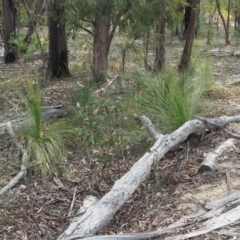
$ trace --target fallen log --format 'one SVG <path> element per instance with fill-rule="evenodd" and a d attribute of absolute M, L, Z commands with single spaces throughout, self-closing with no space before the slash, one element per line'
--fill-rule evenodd
<path fill-rule="evenodd" d="M 117 180 L 111 190 L 101 199 L 87 210 L 86 213 L 79 217 L 73 222 L 69 226 L 61 235 L 58 240 L 72 239 L 70 237 L 74 234 L 78 236 L 78 239 L 95 235 L 100 230 L 109 222 L 114 215 L 131 196 L 139 186 L 147 177 L 150 173 L 153 163 L 160 160 L 168 151 L 182 142 L 187 139 L 189 135 L 206 128 L 213 128 L 212 124 L 205 123 L 199 120 L 192 120 L 187 122 L 182 126 L 171 134 L 160 137 L 147 153 L 145 153 L 121 179 Z M 240 121 L 240 116 L 235 116 L 231 117 L 227 116 L 216 118 L 209 120 L 216 125 L 220 126 L 224 126 L 230 123 Z"/>
<path fill-rule="evenodd" d="M 43 106 L 42 109 L 42 121 L 46 121 L 47 119 L 54 118 L 59 118 L 64 117 L 70 114 L 71 112 L 71 110 L 67 109 L 62 105 L 58 105 L 54 106 Z M 15 129 L 17 127 L 23 127 L 28 125 L 28 121 L 26 118 L 24 113 L 20 116 L 18 116 L 5 122 L 1 123 L 0 124 L 0 135 L 1 135 L 5 134 L 6 130 L 6 128 L 9 122 L 11 123 L 13 129 Z"/>
<path fill-rule="evenodd" d="M 211 152 L 207 154 L 204 160 L 200 166 L 198 170 L 198 173 L 202 173 L 208 171 L 212 171 L 213 169 L 213 167 L 217 158 L 218 157 L 228 150 L 228 149 L 234 145 L 234 139 L 228 139 L 228 140 L 222 143 L 218 148 Z"/>
<path fill-rule="evenodd" d="M 201 228 L 193 232 L 186 234 L 178 235 L 173 238 L 171 237 L 165 239 L 167 240 L 172 240 L 170 239 L 179 240 L 187 239 L 205 234 L 210 232 L 214 230 L 233 223 L 238 220 L 240 219 L 240 205 L 224 213 L 219 216 L 214 217 L 203 224 Z"/>

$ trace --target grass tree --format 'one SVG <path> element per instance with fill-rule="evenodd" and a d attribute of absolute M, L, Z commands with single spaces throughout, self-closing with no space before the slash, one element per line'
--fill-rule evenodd
<path fill-rule="evenodd" d="M 225 33 L 225 41 L 226 45 L 229 45 L 230 44 L 229 31 L 230 15 L 230 10 L 231 2 L 232 1 L 228 0 L 227 7 L 227 22 L 226 22 L 224 17 L 222 11 L 221 7 L 220 2 L 219 0 L 216 0 L 216 4 L 218 11 L 219 14 L 221 18 L 223 25 Z"/>
<path fill-rule="evenodd" d="M 41 174 L 45 178 L 47 178 L 61 174 L 66 170 L 67 158 L 67 146 L 72 145 L 76 132 L 75 125 L 68 119 L 53 119 L 50 121 L 43 121 L 42 116 L 42 101 L 41 90 L 39 84 L 34 82 L 30 79 L 22 83 L 24 84 L 21 90 L 17 88 L 17 94 L 23 105 L 26 119 L 28 120 L 28 124 L 26 126 L 18 128 L 16 134 L 24 143 L 30 157 L 29 166 L 37 174 Z"/>

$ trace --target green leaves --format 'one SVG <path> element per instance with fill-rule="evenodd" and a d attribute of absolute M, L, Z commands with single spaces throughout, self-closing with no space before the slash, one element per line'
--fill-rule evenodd
<path fill-rule="evenodd" d="M 124 150 L 131 140 L 133 133 L 133 127 L 134 129 L 133 122 L 128 117 L 124 100 L 114 99 L 114 96 L 118 90 L 113 90 L 109 89 L 108 91 L 97 96 L 92 93 L 93 89 L 85 87 L 84 89 L 77 93 L 75 91 L 74 95 L 78 94 L 77 104 L 78 108 L 74 121 L 78 126 L 79 144 L 82 154 L 86 154 L 90 155 L 92 159 L 95 159 L 105 165 L 111 162 L 112 157 L 110 156 Z"/>

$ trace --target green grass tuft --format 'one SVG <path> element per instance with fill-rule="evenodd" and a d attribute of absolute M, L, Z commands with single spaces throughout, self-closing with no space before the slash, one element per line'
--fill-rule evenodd
<path fill-rule="evenodd" d="M 42 122 L 42 111 L 41 90 L 38 84 L 34 84 L 30 81 L 27 81 L 24 85 L 24 89 L 17 92 L 23 104 L 24 109 L 26 117 L 29 122 L 27 126 L 18 130 L 17 134 L 26 144 L 30 157 L 30 166 L 34 168 L 35 172 L 40 172 L 43 177 L 46 178 L 50 177 L 53 175 L 59 175 L 65 170 L 66 160 L 67 145 L 71 143 L 74 140 L 75 130 L 72 123 L 67 119 L 56 119 L 49 121 Z"/>
<path fill-rule="evenodd" d="M 186 72 L 180 76 L 175 70 L 167 70 L 157 75 L 151 74 L 150 73 L 138 74 L 138 80 L 141 90 L 137 97 L 137 101 L 141 114 L 148 116 L 156 123 L 159 130 L 163 133 L 169 133 L 177 129 L 187 121 L 193 119 L 194 115 L 198 114 L 201 109 L 202 109 L 205 90 L 211 86 L 210 81 L 211 76 L 207 65 L 205 66 L 201 66 L 196 70 L 191 69 L 191 73 Z M 196 72 L 199 77 L 193 77 Z"/>

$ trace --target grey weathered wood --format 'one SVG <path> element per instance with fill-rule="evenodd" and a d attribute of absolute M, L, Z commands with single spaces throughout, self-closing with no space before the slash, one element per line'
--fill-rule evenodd
<path fill-rule="evenodd" d="M 202 173 L 206 171 L 212 171 L 216 161 L 217 157 L 221 156 L 224 152 L 225 152 L 231 147 L 234 145 L 235 139 L 228 139 L 228 140 L 222 143 L 218 148 L 211 152 L 207 154 L 204 160 L 200 166 L 198 170 L 198 173 Z"/>
<path fill-rule="evenodd" d="M 229 212 L 224 213 L 219 216 L 214 217 L 210 219 L 203 224 L 201 228 L 191 233 L 179 235 L 173 237 L 169 237 L 165 239 L 167 240 L 173 239 L 176 240 L 180 240 L 187 239 L 205 234 L 222 227 L 233 223 L 234 222 L 240 219 L 240 205 L 238 206 L 228 211 Z"/>
<path fill-rule="evenodd" d="M 194 211 L 191 215 L 182 217 L 181 219 L 167 227 L 163 229 L 159 229 L 156 231 L 147 232 L 139 233 L 130 233 L 110 235 L 100 235 L 89 237 L 84 238 L 80 238 L 81 236 L 77 234 L 74 234 L 65 239 L 67 240 L 74 240 L 78 239 L 91 240 L 118 240 L 123 239 L 128 240 L 147 239 L 163 235 L 164 234 L 174 233 L 178 229 L 176 228 L 181 228 L 185 226 L 190 226 L 194 224 L 199 221 L 201 221 L 215 217 L 220 215 L 220 213 L 224 210 L 226 205 L 228 206 L 240 202 L 240 191 L 237 191 L 229 195 L 227 195 L 222 198 L 206 204 L 205 209 L 201 209 Z M 170 236 L 172 237 L 164 238 L 169 240 L 171 239 L 175 239 L 175 236 Z M 227 232 L 223 232 L 222 234 L 228 235 Z M 209 211 L 206 210 L 206 205 L 209 209 Z M 233 232 L 229 232 L 230 236 Z"/>
<path fill-rule="evenodd" d="M 141 124 L 144 126 L 145 125 L 148 132 L 154 140 L 158 140 L 158 139 L 163 137 L 165 135 L 163 135 L 158 132 L 153 124 L 150 119 L 144 116 L 143 116 L 139 119 L 141 120 Z"/>
<path fill-rule="evenodd" d="M 68 109 L 67 109 L 62 105 L 58 105 L 56 106 L 43 106 L 42 109 L 42 120 L 44 121 L 51 118 L 59 118 L 64 117 L 70 114 L 72 112 Z M 26 118 L 24 113 L 20 116 L 18 116 L 13 119 L 9 119 L 8 121 L 0 123 L 0 135 L 5 134 L 6 131 L 6 127 L 9 122 L 11 122 L 11 124 L 14 130 L 17 127 L 23 127 L 28 125 L 29 124 Z"/>
<path fill-rule="evenodd" d="M 147 239 L 163 235 L 163 234 L 172 233 L 177 229 L 174 228 L 167 228 L 160 230 L 156 231 L 139 233 L 118 234 L 112 235 L 105 235 L 88 237 L 84 238 L 80 238 L 81 236 L 77 234 L 75 236 L 74 234 L 65 239 L 68 240 L 75 240 L 79 239 L 88 240 L 126 240 L 134 240 Z"/>
<path fill-rule="evenodd" d="M 16 176 L 10 180 L 10 182 L 2 188 L 0 190 L 0 195 L 2 195 L 15 186 L 19 181 L 22 178 L 26 175 L 27 169 L 27 165 L 29 158 L 29 156 L 27 150 L 23 148 L 23 146 L 17 142 L 16 143 L 17 147 L 21 150 L 22 156 L 22 161 L 20 170 Z M 13 130 L 10 122 L 8 122 L 6 127 L 9 134 L 13 137 L 15 136 L 15 134 Z"/>
<path fill-rule="evenodd" d="M 153 163 L 160 160 L 168 151 L 183 141 L 187 139 L 190 134 L 206 128 L 212 128 L 211 124 L 205 124 L 201 121 L 197 120 L 192 120 L 187 122 L 177 130 L 170 134 L 158 139 L 155 144 L 151 147 L 150 151 L 144 154 L 122 178 L 116 181 L 111 190 L 101 199 L 87 210 L 86 213 L 79 217 L 76 221 L 71 223 L 58 240 L 68 240 L 71 235 L 76 234 L 80 237 L 89 237 L 97 233 L 102 227 L 106 225 L 120 208 L 131 196 L 137 188 L 147 177 L 150 173 Z M 213 123 L 223 126 L 232 122 L 240 122 L 240 116 L 228 117 L 227 115 L 219 118 L 211 119 Z"/>
<path fill-rule="evenodd" d="M 240 229 L 230 229 L 226 230 L 224 229 L 222 230 L 221 230 L 217 233 L 220 235 L 226 235 L 235 237 L 239 237 L 240 239 Z M 234 239 L 233 237 L 232 239 Z"/>

